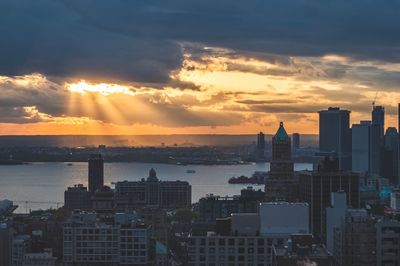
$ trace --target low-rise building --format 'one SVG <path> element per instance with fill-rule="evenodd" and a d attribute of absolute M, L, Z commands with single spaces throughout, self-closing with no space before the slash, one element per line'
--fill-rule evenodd
<path fill-rule="evenodd" d="M 259 203 L 263 201 L 265 196 L 264 192 L 260 190 L 257 191 L 250 187 L 242 190 L 240 195 L 230 197 L 226 196 L 224 197 L 218 196 L 211 194 L 205 197 L 200 199 L 198 205 L 198 214 L 197 221 L 205 223 L 215 223 L 216 218 L 222 218 L 229 217 L 233 213 L 257 213 L 258 209 Z"/>
<path fill-rule="evenodd" d="M 400 222 L 396 220 L 392 220 L 380 219 L 376 224 L 376 250 L 377 266 L 396 265 L 400 265 Z"/>
<path fill-rule="evenodd" d="M 137 219 L 135 214 L 120 213 L 110 216 L 101 216 L 95 213 L 75 213 L 64 226 L 64 252 L 63 257 L 65 266 L 112 265 L 147 265 L 149 262 L 149 239 L 150 229 L 147 225 L 140 223 Z"/>
<path fill-rule="evenodd" d="M 160 181 L 158 178 L 155 170 L 151 169 L 149 173 L 149 177 L 140 181 L 127 181 L 117 182 L 115 185 L 115 203 L 117 210 L 133 209 L 139 206 L 154 206 L 164 208 L 170 208 L 191 207 L 191 187 L 189 183 L 185 181 Z"/>
<path fill-rule="evenodd" d="M 55 258 L 52 254 L 52 250 L 47 248 L 44 252 L 40 253 L 28 253 L 24 255 L 23 262 L 23 266 L 55 266 L 55 265 L 57 258 Z"/>
<path fill-rule="evenodd" d="M 79 185 L 75 185 L 72 187 L 68 187 L 66 191 L 64 193 L 64 205 L 66 209 L 71 210 L 87 210 L 91 208 L 90 195 L 91 195 L 88 191 L 86 187 L 81 184 L 77 184 Z"/>
<path fill-rule="evenodd" d="M 310 234 L 293 234 L 290 239 L 284 247 L 273 247 L 272 266 L 291 266 L 308 265 L 329 266 L 333 266 L 333 258 L 331 253 L 322 245 L 315 245 L 313 242 L 313 236 Z"/>
<path fill-rule="evenodd" d="M 278 203 L 283 208 L 277 208 L 278 204 L 272 203 L 264 203 L 260 205 L 260 213 L 252 213 L 248 214 L 244 213 L 234 214 L 231 217 L 217 220 L 215 232 L 209 232 L 205 235 L 192 235 L 189 237 L 188 258 L 188 264 L 193 266 L 208 265 L 263 265 L 268 266 L 272 265 L 272 246 L 282 246 L 290 237 L 294 233 L 309 233 L 308 214 L 308 205 L 300 203 Z M 291 220 L 291 222 L 282 222 L 286 220 Z"/>

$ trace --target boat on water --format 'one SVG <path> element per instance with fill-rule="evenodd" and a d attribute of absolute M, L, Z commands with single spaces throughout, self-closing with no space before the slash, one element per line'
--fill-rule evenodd
<path fill-rule="evenodd" d="M 197 172 L 194 170 L 189 170 L 191 169 L 187 170 L 186 173 L 192 174 Z"/>

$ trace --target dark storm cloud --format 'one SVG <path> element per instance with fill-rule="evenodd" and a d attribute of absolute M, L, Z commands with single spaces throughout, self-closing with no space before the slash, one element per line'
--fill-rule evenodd
<path fill-rule="evenodd" d="M 190 0 L 157 1 L 153 0 L 57 0 L 1 0 L 0 5 L 0 33 L 2 37 L 0 47 L 0 75 L 14 75 L 38 72 L 52 76 L 90 78 L 109 80 L 144 82 L 168 82 L 171 71 L 179 69 L 182 63 L 182 47 L 177 43 L 188 42 L 201 43 L 205 45 L 229 48 L 238 52 L 262 56 L 266 53 L 282 55 L 299 55 L 316 56 L 330 53 L 341 54 L 358 59 L 374 59 L 395 62 L 400 62 L 400 17 L 398 13 L 400 9 L 400 1 L 352 0 L 323 1 L 291 0 L 270 1 L 252 0 Z"/>

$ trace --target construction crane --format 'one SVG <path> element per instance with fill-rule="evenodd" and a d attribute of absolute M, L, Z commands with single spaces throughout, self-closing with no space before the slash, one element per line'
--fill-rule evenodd
<path fill-rule="evenodd" d="M 378 95 L 379 91 L 376 91 L 376 93 L 374 99 L 372 103 L 373 109 L 375 106 Z"/>

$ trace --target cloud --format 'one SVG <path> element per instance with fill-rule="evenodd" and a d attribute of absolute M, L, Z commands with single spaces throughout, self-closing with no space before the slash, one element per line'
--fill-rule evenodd
<path fill-rule="evenodd" d="M 169 95 L 169 90 L 145 89 L 135 92 L 127 89 L 108 94 L 103 94 L 99 91 L 88 91 L 80 93 L 68 91 L 63 85 L 52 82 L 42 75 L 35 74 L 26 76 L 8 77 L 0 77 L 0 114 L 0 122 L 20 124 L 42 122 L 61 122 L 65 123 L 69 120 L 73 123 L 78 119 L 94 120 L 100 123 L 108 123 L 122 125 L 145 124 L 171 127 L 209 126 L 213 127 L 237 125 L 245 121 L 244 115 L 233 112 L 226 112 L 222 113 L 207 107 L 220 101 L 221 95 L 214 95 L 204 100 L 199 100 L 196 95 L 183 92 L 178 95 Z"/>
<path fill-rule="evenodd" d="M 269 60 L 279 60 L 279 55 L 284 63 L 284 56 L 320 56 L 328 54 L 337 54 L 360 60 L 375 60 L 393 62 L 399 62 L 400 20 L 398 13 L 400 2 L 392 1 L 383 3 L 371 0 L 335 1 L 330 3 L 299 0 L 266 1 L 250 0 L 227 1 L 197 0 L 192 1 L 176 0 L 169 1 L 77 0 L 60 1 L 44 0 L 35 1 L 25 0 L 2 0 L 0 4 L 0 33 L 3 37 L 0 52 L 0 74 L 11 76 L 38 72 L 47 76 L 72 77 L 101 80 L 113 80 L 129 82 L 168 82 L 172 72 L 178 70 L 183 62 L 183 43 L 199 43 L 205 46 L 213 46 L 231 49 L 239 54 L 245 54 Z M 337 70 L 332 76 L 341 75 Z M 243 69 L 243 66 L 230 66 Z"/>

